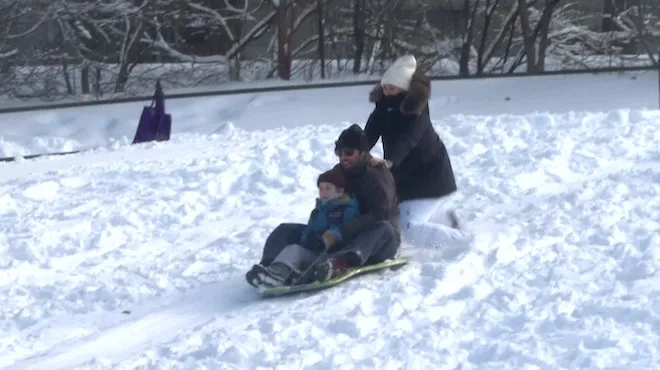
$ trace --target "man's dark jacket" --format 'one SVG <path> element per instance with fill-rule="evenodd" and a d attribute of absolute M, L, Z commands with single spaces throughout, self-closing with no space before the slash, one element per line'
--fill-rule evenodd
<path fill-rule="evenodd" d="M 358 199 L 361 214 L 354 220 L 346 223 L 339 229 L 345 239 L 351 238 L 375 225 L 378 221 L 389 221 L 396 231 L 397 245 L 401 243 L 401 235 L 399 225 L 399 211 L 394 178 L 390 170 L 384 166 L 370 167 L 369 162 L 372 158 L 371 154 L 366 154 L 350 169 L 344 169 L 338 164 L 334 168 L 341 168 L 347 179 L 346 191 Z"/>

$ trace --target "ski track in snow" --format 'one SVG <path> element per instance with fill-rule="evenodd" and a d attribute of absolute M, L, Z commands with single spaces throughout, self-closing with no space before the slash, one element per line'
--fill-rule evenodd
<path fill-rule="evenodd" d="M 354 369 L 359 368 L 463 369 L 652 368 L 659 362 L 658 347 L 660 324 L 660 291 L 654 283 L 659 266 L 660 174 L 660 111 L 616 111 L 605 113 L 481 117 L 459 116 L 435 122 L 448 146 L 462 191 L 459 214 L 478 235 L 473 249 L 448 260 L 430 251 L 420 251 L 418 260 L 384 278 L 372 274 L 321 293 L 260 301 L 243 279 L 244 271 L 258 259 L 266 235 L 281 221 L 305 222 L 314 203 L 316 176 L 336 162 L 331 147 L 344 124 L 249 132 L 228 128 L 221 136 L 187 137 L 187 141 L 123 149 L 4 165 L 0 178 L 0 327 L 0 365 L 11 369 L 104 368 L 122 369 L 147 368 L 189 369 L 206 367 L 223 369 L 272 368 Z"/>

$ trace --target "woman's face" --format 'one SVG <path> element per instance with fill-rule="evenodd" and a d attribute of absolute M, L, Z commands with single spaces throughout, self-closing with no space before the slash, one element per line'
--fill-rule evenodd
<path fill-rule="evenodd" d="M 383 94 L 386 96 L 395 96 L 401 93 L 401 89 L 395 86 L 387 84 L 385 84 L 382 86 L 383 90 Z"/>

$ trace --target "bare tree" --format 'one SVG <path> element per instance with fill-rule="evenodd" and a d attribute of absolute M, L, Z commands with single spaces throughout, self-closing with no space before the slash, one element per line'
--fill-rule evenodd
<path fill-rule="evenodd" d="M 47 83 L 44 74 L 52 71 L 42 66 L 37 66 L 33 63 L 36 58 L 44 57 L 52 63 L 56 61 L 50 46 L 43 42 L 44 38 L 39 38 L 38 33 L 44 31 L 44 26 L 52 14 L 52 5 L 29 0 L 5 0 L 0 5 L 0 22 L 3 32 L 0 38 L 0 83 L 3 93 L 10 97 L 31 97 L 35 91 L 40 91 L 44 94 L 57 87 Z"/>
<path fill-rule="evenodd" d="M 475 64 L 474 75 L 490 74 L 501 69 L 505 65 L 513 47 L 518 46 L 514 38 L 517 34 L 515 27 L 517 23 L 519 11 L 519 6 L 505 8 L 500 0 L 475 0 L 471 1 L 465 0 L 463 12 L 465 20 L 465 27 L 459 60 L 460 74 L 466 76 L 472 74 L 470 66 Z M 498 60 L 493 60 L 498 57 Z"/>
<path fill-rule="evenodd" d="M 117 68 L 113 81 L 112 91 L 116 93 L 123 92 L 133 69 L 137 66 L 144 51 L 142 47 L 142 40 L 149 25 L 149 20 L 154 4 L 154 0 L 150 0 L 131 2 L 120 0 L 91 4 L 87 1 L 81 0 L 62 1 L 58 10 L 57 20 L 66 45 L 81 60 L 83 80 L 83 91 L 89 92 L 89 65 L 115 64 Z"/>
<path fill-rule="evenodd" d="M 519 60 L 524 57 L 527 65 L 527 73 L 534 74 L 540 73 L 544 70 L 545 62 L 545 55 L 549 42 L 548 33 L 549 35 L 550 22 L 554 9 L 560 0 L 544 0 L 544 4 L 543 9 L 540 15 L 536 12 L 534 8 L 528 6 L 525 0 L 518 0 L 518 12 L 520 20 L 524 54 L 520 54 Z M 538 20 L 533 30 L 530 14 L 534 14 Z"/>
<path fill-rule="evenodd" d="M 241 51 L 252 41 L 264 35 L 275 18 L 276 12 L 264 2 L 252 8 L 247 1 L 226 0 L 220 7 L 217 2 L 199 2 L 191 0 L 137 0 L 133 1 L 119 0 L 94 5 L 84 0 L 62 0 L 66 1 L 60 8 L 60 24 L 72 47 L 82 61 L 85 80 L 89 78 L 89 65 L 117 64 L 113 87 L 113 92 L 123 92 L 134 68 L 143 62 L 157 59 L 162 61 L 229 66 L 230 59 L 237 63 Z M 183 30 L 194 20 L 208 27 L 209 35 L 204 35 L 210 47 L 195 47 L 186 43 Z"/>
<path fill-rule="evenodd" d="M 395 57 L 408 53 L 414 54 L 422 66 L 430 68 L 441 62 L 451 61 L 451 72 L 465 76 L 515 72 L 523 65 L 528 73 L 542 73 L 556 61 L 562 67 L 590 68 L 606 58 L 622 65 L 630 61 L 660 64 L 660 2 L 653 0 L 604 0 L 598 4 L 591 0 L 304 0 L 94 0 L 4 0 L 0 5 L 3 34 L 0 38 L 0 81 L 4 95 L 24 98 L 36 96 L 51 99 L 80 94 L 100 96 L 144 93 L 144 86 L 159 78 L 165 87 L 193 86 L 248 79 L 251 72 L 258 78 L 317 78 L 328 78 L 338 74 L 381 73 Z"/>
<path fill-rule="evenodd" d="M 658 64 L 658 60 L 655 55 L 656 51 L 659 46 L 657 42 L 660 35 L 660 6 L 657 1 L 649 1 L 639 0 L 627 2 L 623 4 L 614 0 L 605 0 L 606 24 L 611 31 L 618 34 L 618 41 L 623 41 L 631 48 L 638 44 L 646 55 L 653 64 Z M 625 4 L 625 8 L 620 6 Z"/>
<path fill-rule="evenodd" d="M 587 20 L 594 19 L 592 23 L 597 25 L 596 17 L 585 11 L 580 7 L 585 4 L 580 1 L 572 1 L 557 7 L 554 12 L 551 21 L 549 38 L 548 53 L 558 59 L 565 67 L 592 68 L 592 57 L 612 52 L 606 35 L 595 27 L 589 27 Z"/>

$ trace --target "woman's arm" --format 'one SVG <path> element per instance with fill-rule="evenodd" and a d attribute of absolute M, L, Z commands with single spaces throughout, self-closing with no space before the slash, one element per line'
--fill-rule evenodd
<path fill-rule="evenodd" d="M 378 118 L 377 109 L 375 109 L 370 115 L 365 126 L 364 130 L 367 137 L 368 138 L 369 150 L 371 150 L 379 139 L 382 133 L 382 120 Z"/>
<path fill-rule="evenodd" d="M 430 126 L 430 122 L 424 119 L 424 115 L 421 115 L 408 124 L 407 129 L 403 135 L 398 138 L 397 143 L 390 159 L 392 168 L 398 167 L 401 163 L 417 145 Z"/>

